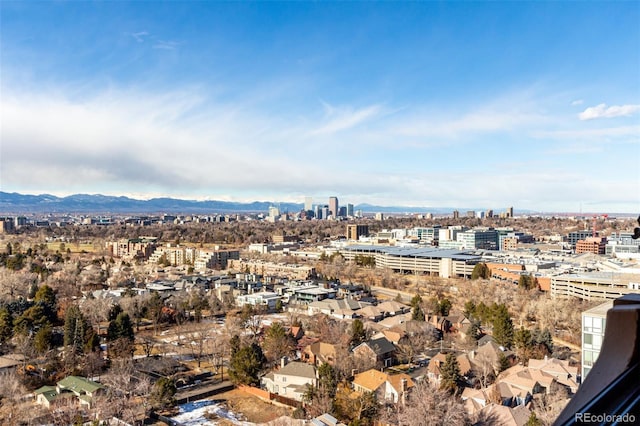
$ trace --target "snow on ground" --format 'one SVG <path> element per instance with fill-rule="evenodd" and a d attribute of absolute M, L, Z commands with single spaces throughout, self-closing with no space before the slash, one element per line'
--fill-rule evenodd
<path fill-rule="evenodd" d="M 239 420 L 237 415 L 226 408 L 223 403 L 210 400 L 201 400 L 180 405 L 178 415 L 171 419 L 185 426 L 199 426 L 218 425 L 219 423 L 215 420 L 209 420 L 204 416 L 208 413 L 213 413 L 218 417 L 232 422 L 234 425 L 247 426 L 255 425 L 256 424 Z"/>

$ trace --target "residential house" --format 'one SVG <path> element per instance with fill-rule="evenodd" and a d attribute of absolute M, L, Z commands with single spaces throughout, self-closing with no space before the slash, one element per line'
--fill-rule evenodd
<path fill-rule="evenodd" d="M 327 299 L 325 300 L 312 302 L 308 306 L 308 314 L 313 315 L 321 313 L 340 319 L 352 319 L 358 317 L 355 311 L 367 305 L 352 299 Z"/>
<path fill-rule="evenodd" d="M 332 365 L 334 365 L 337 358 L 336 354 L 337 350 L 336 345 L 322 342 L 315 342 L 305 347 L 302 352 L 301 356 L 302 360 L 314 365 L 319 366 L 325 363 Z"/>
<path fill-rule="evenodd" d="M 380 308 L 376 306 L 367 306 L 356 311 L 356 313 L 360 317 L 372 321 L 376 322 L 382 320 L 386 314 Z"/>
<path fill-rule="evenodd" d="M 56 386 L 44 386 L 34 391 L 37 402 L 49 408 L 56 401 L 68 397 L 75 397 L 81 405 L 91 406 L 94 397 L 104 392 L 104 386 L 99 383 L 90 380 L 83 377 L 75 376 L 69 376 L 57 382 Z"/>
<path fill-rule="evenodd" d="M 394 300 L 389 300 L 391 301 L 387 301 L 380 303 L 376 307 L 384 312 L 386 317 L 391 316 L 395 316 L 403 314 L 410 312 L 411 308 L 403 303 L 398 302 Z"/>
<path fill-rule="evenodd" d="M 452 325 L 448 318 L 444 316 L 434 315 L 430 315 L 427 321 L 443 333 L 450 332 Z"/>
<path fill-rule="evenodd" d="M 487 424 L 491 424 L 503 426 L 522 426 L 526 425 L 531 415 L 531 410 L 526 406 L 522 405 L 514 407 L 513 408 L 497 404 L 492 403 L 483 408 L 476 416 L 478 423 Z"/>
<path fill-rule="evenodd" d="M 24 355 L 18 354 L 8 354 L 6 355 L 0 356 L 0 373 L 4 373 L 8 372 L 15 371 L 17 366 L 23 363 L 25 359 Z"/>
<path fill-rule="evenodd" d="M 334 417 L 327 413 L 325 413 L 311 420 L 311 425 L 316 426 L 346 426 L 344 423 L 340 422 Z"/>
<path fill-rule="evenodd" d="M 396 347 L 388 340 L 384 337 L 380 337 L 362 343 L 354 348 L 353 352 L 356 357 L 364 358 L 376 364 L 380 363 L 385 366 L 391 366 L 395 362 L 396 354 Z"/>
<path fill-rule="evenodd" d="M 286 358 L 282 358 L 280 369 L 272 372 L 264 376 L 261 381 L 263 387 L 270 392 L 282 396 L 301 402 L 309 386 L 315 387 L 317 383 L 315 366 L 301 362 L 291 362 L 287 363 Z"/>
<path fill-rule="evenodd" d="M 505 350 L 492 340 L 487 340 L 487 342 L 476 349 L 469 352 L 469 356 L 474 370 L 481 374 L 487 371 L 487 367 L 490 367 L 494 374 L 498 373 L 500 369 L 501 358 L 504 357 L 509 361 L 510 365 L 514 362 L 515 358 L 514 352 L 507 350 Z"/>
<path fill-rule="evenodd" d="M 544 392 L 549 392 L 551 384 L 555 381 L 555 377 L 537 369 L 533 369 L 520 365 L 516 365 L 502 372 L 498 377 L 497 382 L 507 384 L 516 389 L 527 390 L 531 395 Z"/>
<path fill-rule="evenodd" d="M 368 392 L 375 393 L 379 401 L 384 401 L 396 403 L 400 402 L 415 385 L 411 377 L 404 373 L 392 375 L 387 374 L 376 369 L 371 369 L 358 374 L 354 378 L 352 383 L 355 391 L 361 393 Z"/>
<path fill-rule="evenodd" d="M 427 375 L 430 381 L 436 384 L 440 384 L 440 371 L 441 367 L 446 361 L 447 354 L 440 352 L 431 359 L 427 368 Z M 468 354 L 464 353 L 457 356 L 456 359 L 458 362 L 460 368 L 460 372 L 461 376 L 467 376 L 471 371 L 471 363 Z"/>
<path fill-rule="evenodd" d="M 275 311 L 277 302 L 277 301 L 282 299 L 280 297 L 277 293 L 269 292 L 260 292 L 243 295 L 236 296 L 236 304 L 239 308 L 245 305 L 257 306 L 261 306 L 270 311 Z"/>
<path fill-rule="evenodd" d="M 538 370 L 554 377 L 559 384 L 567 388 L 571 393 L 575 393 L 578 388 L 577 377 L 578 371 L 578 367 L 570 366 L 569 361 L 560 360 L 555 358 L 548 358 L 546 355 L 545 358 L 540 360 L 536 359 L 529 359 L 528 368 L 532 370 Z"/>

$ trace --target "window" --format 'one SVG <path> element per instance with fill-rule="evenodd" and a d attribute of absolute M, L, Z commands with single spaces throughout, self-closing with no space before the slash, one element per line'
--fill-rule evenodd
<path fill-rule="evenodd" d="M 583 336 L 583 344 L 585 348 L 591 348 L 593 344 L 593 336 L 594 335 L 585 333 Z"/>
<path fill-rule="evenodd" d="M 584 319 L 584 331 L 590 332 L 591 330 L 592 332 L 593 322 L 593 318 L 591 317 L 585 316 Z"/>
<path fill-rule="evenodd" d="M 593 348 L 596 349 L 600 349 L 602 344 L 602 336 L 600 335 L 594 335 L 593 338 Z"/>
<path fill-rule="evenodd" d="M 603 329 L 602 326 L 603 320 L 599 318 L 593 318 L 593 331 L 595 332 L 602 333 Z"/>

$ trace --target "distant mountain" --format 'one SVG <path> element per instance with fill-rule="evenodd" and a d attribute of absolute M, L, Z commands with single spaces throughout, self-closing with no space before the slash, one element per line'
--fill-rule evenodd
<path fill-rule="evenodd" d="M 122 196 L 113 196 L 81 194 L 76 194 L 65 197 L 57 197 L 49 194 L 35 195 L 27 195 L 15 193 L 0 192 L 0 213 L 58 213 L 67 212 L 90 213 L 211 213 L 246 212 L 267 212 L 270 205 L 278 205 L 282 211 L 299 211 L 303 205 L 292 203 L 274 203 L 266 201 L 257 201 L 249 203 L 218 201 L 205 201 L 185 200 L 169 198 L 155 198 L 148 200 L 140 200 Z"/>
<path fill-rule="evenodd" d="M 65 197 L 58 197 L 50 194 L 30 195 L 0 192 L 0 214 L 53 213 L 177 213 L 186 214 L 190 213 L 211 214 L 218 213 L 267 212 L 270 206 L 278 206 L 281 212 L 299 212 L 303 207 L 303 203 L 284 203 L 265 201 L 256 201 L 248 203 L 220 201 L 206 201 L 186 200 L 170 198 L 155 198 L 148 200 L 140 200 L 122 196 L 113 196 L 82 194 L 76 194 Z M 430 212 L 436 214 L 450 213 L 454 208 L 405 207 L 399 206 L 378 206 L 367 204 L 361 204 L 354 206 L 355 210 L 360 210 L 367 213 L 379 212 L 396 214 L 407 213 L 423 213 Z"/>

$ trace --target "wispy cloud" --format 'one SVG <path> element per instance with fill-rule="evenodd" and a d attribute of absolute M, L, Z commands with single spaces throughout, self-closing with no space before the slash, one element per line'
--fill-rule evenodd
<path fill-rule="evenodd" d="M 0 100 L 3 124 L 1 173 L 3 189 L 25 192 L 29 190 L 81 192 L 129 193 L 218 198 L 296 200 L 296 196 L 334 193 L 347 201 L 392 204 L 468 206 L 498 206 L 514 204 L 524 208 L 556 203 L 556 208 L 581 196 L 581 185 L 589 180 L 589 170 L 578 170 L 559 188 L 555 178 L 562 175 L 549 170 L 550 155 L 533 173 L 531 167 L 521 167 L 496 180 L 495 164 L 511 164 L 533 155 L 547 156 L 551 145 L 557 149 L 557 162 L 564 162 L 564 156 L 580 150 L 582 140 L 600 150 L 605 139 L 620 142 L 602 150 L 602 156 L 628 151 L 627 141 L 637 136 L 640 126 L 584 130 L 548 124 L 549 117 L 535 102 L 493 103 L 455 108 L 451 105 L 405 107 L 397 110 L 383 102 L 356 107 L 324 103 L 324 111 L 295 110 L 259 107 L 268 100 L 262 99 L 257 107 L 245 99 L 223 100 L 205 95 L 199 87 L 167 90 L 114 89 L 79 99 L 77 90 L 69 89 L 70 96 L 58 91 L 8 89 Z M 594 199 L 618 199 L 633 186 L 624 184 L 589 195 Z M 452 141 L 469 141 L 463 151 L 449 148 Z M 532 153 L 523 154 L 518 145 L 530 145 Z M 514 187 L 528 199 L 514 199 Z M 546 195 L 552 192 L 559 196 L 552 200 Z M 534 128 L 542 129 L 531 140 Z M 546 152 L 534 147 L 545 145 Z M 321 114 L 320 124 L 313 118 Z M 625 162 L 614 167 L 627 167 Z"/>
<path fill-rule="evenodd" d="M 308 133 L 312 136 L 332 134 L 354 128 L 380 115 L 383 111 L 382 106 L 377 104 L 371 105 L 363 108 L 357 109 L 350 107 L 334 107 L 327 103 L 323 102 L 323 106 L 325 110 L 325 123 Z"/>
<path fill-rule="evenodd" d="M 573 101 L 569 104 L 572 106 L 578 106 L 583 104 L 585 102 L 581 99 L 578 99 Z"/>
<path fill-rule="evenodd" d="M 180 42 L 175 41 L 158 40 L 153 46 L 154 49 L 173 50 L 180 46 Z"/>
<path fill-rule="evenodd" d="M 640 104 L 617 105 L 606 107 L 608 106 L 603 103 L 596 106 L 587 108 L 582 112 L 578 116 L 580 120 L 589 120 L 601 118 L 610 118 L 626 116 L 630 116 L 639 111 L 640 111 Z"/>
<path fill-rule="evenodd" d="M 613 138 L 631 138 L 637 141 L 640 137 L 640 126 L 634 126 L 604 127 L 601 128 L 587 129 L 571 129 L 549 130 L 542 130 L 533 132 L 531 136 L 538 138 L 563 139 L 576 140 L 574 139 L 593 140 L 610 140 Z"/>
<path fill-rule="evenodd" d="M 138 42 L 141 43 L 145 41 L 145 40 L 149 35 L 150 34 L 146 31 L 139 31 L 141 32 L 130 33 L 128 34 L 132 37 Z"/>

